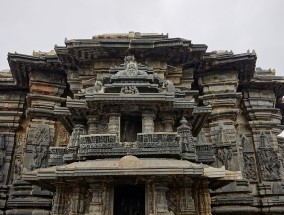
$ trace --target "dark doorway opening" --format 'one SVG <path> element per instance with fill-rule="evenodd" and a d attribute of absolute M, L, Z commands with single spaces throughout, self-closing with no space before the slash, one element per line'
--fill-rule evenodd
<path fill-rule="evenodd" d="M 137 133 L 141 133 L 142 131 L 142 117 L 139 115 L 123 115 L 121 116 L 120 135 L 120 141 L 123 142 L 135 142 L 137 139 Z"/>
<path fill-rule="evenodd" d="M 116 186 L 114 190 L 114 215 L 145 215 L 145 189 L 144 185 L 119 185 L 121 186 Z"/>

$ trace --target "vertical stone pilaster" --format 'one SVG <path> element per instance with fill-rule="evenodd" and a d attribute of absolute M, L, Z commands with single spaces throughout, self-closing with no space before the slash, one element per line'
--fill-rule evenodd
<path fill-rule="evenodd" d="M 164 132 L 173 132 L 173 126 L 175 122 L 174 115 L 171 113 L 166 113 L 162 114 L 162 124 L 164 127 Z"/>
<path fill-rule="evenodd" d="M 53 215 L 58 215 L 73 214 L 72 211 L 72 200 L 74 197 L 75 196 L 76 198 L 76 191 L 74 188 L 74 184 L 72 184 L 72 185 L 61 182 L 57 182 L 55 186 L 56 186 L 56 190 L 54 195 L 52 208 L 51 213 Z"/>
<path fill-rule="evenodd" d="M 169 215 L 168 206 L 166 195 L 167 190 L 168 192 L 168 187 L 167 182 L 164 178 L 160 178 L 159 181 L 154 183 L 154 214 L 157 215 Z M 157 179 L 156 179 L 157 181 L 159 180 Z"/>
<path fill-rule="evenodd" d="M 89 126 L 88 130 L 88 134 L 96 134 L 98 129 L 97 130 L 97 125 L 99 120 L 99 116 L 95 115 L 89 115 L 88 118 L 88 126 Z"/>
<path fill-rule="evenodd" d="M 111 112 L 109 115 L 108 132 L 111 134 L 116 134 L 118 137 L 119 140 L 120 138 L 119 139 L 120 135 L 120 113 L 116 112 Z"/>
<path fill-rule="evenodd" d="M 56 186 L 56 190 L 53 197 L 53 202 L 51 214 L 54 215 L 62 215 L 64 212 L 64 206 L 63 202 L 65 201 L 63 201 L 64 195 L 64 187 L 63 189 L 64 184 L 62 183 L 58 183 L 54 186 Z"/>
<path fill-rule="evenodd" d="M 263 90 L 253 89 L 247 89 L 243 91 L 244 98 L 243 98 L 246 114 L 247 112 L 250 127 L 252 131 L 252 138 L 257 161 L 258 165 L 259 181 L 272 181 L 284 179 L 281 173 L 283 170 L 278 155 L 278 145 L 277 136 L 281 131 L 278 126 L 281 122 L 281 118 L 280 111 L 275 108 L 276 97 L 274 91 L 267 89 Z"/>
<path fill-rule="evenodd" d="M 195 207 L 194 200 L 192 196 L 192 180 L 189 178 L 184 178 L 183 182 L 180 186 L 179 184 L 179 207 L 180 215 L 195 215 Z"/>
<path fill-rule="evenodd" d="M 222 73 L 217 71 L 213 71 L 208 73 L 199 74 L 199 83 L 202 87 L 203 91 L 203 96 L 199 97 L 205 105 L 212 105 L 212 112 L 208 119 L 210 132 L 211 141 L 215 150 L 215 154 L 217 159 L 214 166 L 220 167 L 224 165 L 228 170 L 237 171 L 241 169 L 239 150 L 236 137 L 237 133 L 235 126 L 236 117 L 239 112 L 238 102 L 241 97 L 241 93 L 237 92 L 238 79 L 238 75 L 237 71 L 231 70 Z"/>
<path fill-rule="evenodd" d="M 154 214 L 154 193 L 152 180 L 148 180 L 145 185 L 145 193 L 146 197 L 145 206 L 145 213 L 148 214 Z"/>
<path fill-rule="evenodd" d="M 110 195 L 104 182 L 98 182 L 100 181 L 92 183 L 91 182 L 89 191 L 91 194 L 91 200 L 88 212 L 88 215 L 94 215 L 92 214 L 101 215 L 108 215 L 111 210 L 110 209 L 110 200 L 109 202 Z"/>
<path fill-rule="evenodd" d="M 155 114 L 150 112 L 146 112 L 142 113 L 142 133 L 153 133 L 154 131 L 154 124 Z"/>
<path fill-rule="evenodd" d="M 202 180 L 198 182 L 198 186 L 196 186 L 196 192 L 198 192 L 196 196 L 198 199 L 197 198 L 198 206 L 198 211 L 199 211 L 198 215 L 211 215 L 211 201 L 209 189 L 208 183 L 210 182 L 203 180 Z"/>

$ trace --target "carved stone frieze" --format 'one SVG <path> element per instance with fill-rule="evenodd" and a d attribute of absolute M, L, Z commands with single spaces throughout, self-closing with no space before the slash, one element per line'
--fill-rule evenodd
<path fill-rule="evenodd" d="M 244 165 L 243 173 L 245 177 L 246 178 L 250 180 L 256 180 L 257 178 L 256 166 L 254 152 L 253 146 L 251 141 L 244 135 L 240 138 L 243 151 L 243 167 Z"/>
<path fill-rule="evenodd" d="M 61 125 L 59 125 L 58 128 L 57 132 L 56 141 L 55 145 L 58 146 L 67 146 L 67 145 L 69 141 L 70 136 L 66 129 Z"/>
<path fill-rule="evenodd" d="M 281 165 L 276 152 L 272 147 L 270 143 L 269 142 L 267 135 L 263 132 L 261 132 L 259 136 L 259 139 L 260 145 L 257 150 L 257 154 L 259 165 L 261 172 L 261 176 L 263 180 L 269 180 L 267 181 L 274 180 L 280 180 L 281 178 L 280 165 Z"/>
<path fill-rule="evenodd" d="M 197 137 L 196 143 L 195 148 L 196 146 L 196 153 L 198 158 L 198 162 L 204 163 L 208 163 L 209 164 L 215 162 L 215 158 L 212 145 L 208 143 L 202 130 Z"/>
<path fill-rule="evenodd" d="M 23 167 L 23 163 L 24 149 L 25 145 L 26 135 L 20 134 L 22 135 L 18 135 L 18 143 L 21 144 L 17 146 L 15 157 L 14 174 L 14 180 L 20 179 L 22 174 Z M 22 140 L 19 140 L 20 139 Z"/>
<path fill-rule="evenodd" d="M 39 124 L 34 131 L 34 135 L 31 143 L 32 147 L 32 161 L 30 165 L 30 170 L 33 170 L 42 167 L 46 167 L 47 163 L 46 159 L 47 159 L 48 148 L 50 144 L 51 139 L 50 136 L 49 126 L 45 124 Z"/>
<path fill-rule="evenodd" d="M 103 157 L 101 156 L 112 157 L 123 156 L 127 154 L 136 155 L 152 156 L 155 155 L 179 155 L 181 152 L 181 147 L 179 141 L 179 136 L 174 132 L 170 133 L 165 132 L 152 133 L 137 133 L 137 141 L 133 143 L 119 143 L 116 134 L 107 134 L 85 135 L 80 136 L 80 147 L 78 152 L 78 156 L 82 158 L 95 157 Z"/>
<path fill-rule="evenodd" d="M 125 86 L 127 87 L 122 87 L 120 93 L 123 94 L 129 94 L 132 95 L 140 93 L 139 92 L 136 86 Z"/>
<path fill-rule="evenodd" d="M 64 164 L 64 158 L 63 160 L 64 155 L 68 153 L 67 148 L 68 147 L 50 147 L 50 157 L 48 161 L 49 165 L 54 166 L 56 166 Z"/>

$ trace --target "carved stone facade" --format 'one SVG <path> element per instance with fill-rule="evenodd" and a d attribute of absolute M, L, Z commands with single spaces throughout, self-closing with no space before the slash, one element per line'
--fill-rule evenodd
<path fill-rule="evenodd" d="M 0 73 L 0 214 L 13 215 L 32 215 L 43 214 L 64 215 L 153 215 L 270 214 L 284 214 L 284 138 L 278 136 L 283 128 L 284 103 L 282 99 L 284 92 L 284 78 L 275 75 L 274 71 L 255 68 L 256 56 L 255 52 L 240 54 L 224 51 L 206 52 L 207 46 L 202 44 L 193 44 L 188 39 L 170 38 L 166 35 L 135 33 L 127 34 L 108 34 L 95 36 L 88 40 L 66 40 L 64 47 L 55 46 L 55 52 L 31 56 L 9 53 L 8 57 L 11 73 Z"/>

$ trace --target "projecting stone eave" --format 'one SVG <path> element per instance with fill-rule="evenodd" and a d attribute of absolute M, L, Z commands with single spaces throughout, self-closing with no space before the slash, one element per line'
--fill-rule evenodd
<path fill-rule="evenodd" d="M 208 178 L 208 180 L 212 180 L 212 184 L 216 184 L 218 180 L 218 186 L 224 185 L 231 181 L 242 179 L 241 172 L 237 171 L 227 171 L 224 167 L 218 168 L 211 167 L 203 164 L 197 164 L 184 160 L 169 159 L 149 158 L 139 158 L 129 155 L 119 159 L 111 159 L 93 160 L 81 162 L 75 162 L 70 164 L 59 166 L 55 166 L 47 168 L 42 168 L 29 172 L 24 172 L 22 179 L 31 183 L 39 184 L 43 183 L 46 186 L 54 186 L 55 181 L 73 180 L 92 177 L 99 178 L 97 177 L 114 176 L 124 177 L 131 176 L 162 176 L 179 175 L 190 176 L 194 178 Z"/>
<path fill-rule="evenodd" d="M 93 39 L 87 39 L 65 40 L 66 47 L 60 47 L 56 46 L 55 50 L 58 56 L 61 60 L 64 66 L 75 69 L 83 63 L 86 64 L 91 64 L 95 59 L 102 58 L 123 58 L 128 55 L 133 55 L 138 59 L 161 59 L 165 60 L 172 65 L 179 64 L 185 64 L 189 63 L 194 59 L 199 58 L 207 51 L 207 46 L 203 44 L 192 44 L 190 40 L 179 38 L 157 37 L 144 37 L 146 36 L 138 37 L 133 36 L 125 37 L 108 36 L 106 37 L 93 37 Z"/>
<path fill-rule="evenodd" d="M 225 51 L 226 52 L 219 53 L 215 51 L 216 52 L 209 52 L 204 54 L 202 60 L 200 61 L 200 65 L 196 73 L 196 77 L 202 76 L 205 73 L 217 74 L 221 71 L 236 71 L 238 74 L 239 79 L 240 83 L 247 82 L 248 82 L 254 77 L 256 61 L 257 60 L 257 56 L 255 52 L 250 53 L 250 52 L 238 54 L 234 54 L 233 52 L 229 52 Z"/>
<path fill-rule="evenodd" d="M 61 73 L 65 74 L 65 72 L 62 68 L 61 63 L 56 55 L 36 56 L 22 54 L 14 53 L 8 53 L 8 60 L 12 75 L 15 80 L 17 86 L 25 88 L 28 88 L 29 83 L 28 77 L 28 73 L 32 71 L 42 71 L 50 73 Z"/>
<path fill-rule="evenodd" d="M 276 100 L 281 99 L 284 95 L 284 77 L 280 76 L 276 76 L 270 75 L 272 76 L 263 75 L 265 76 L 259 75 L 255 75 L 251 81 L 247 83 L 240 83 L 239 88 L 239 90 L 246 89 L 264 90 L 263 89 L 269 90 L 273 90 L 276 96 Z"/>

